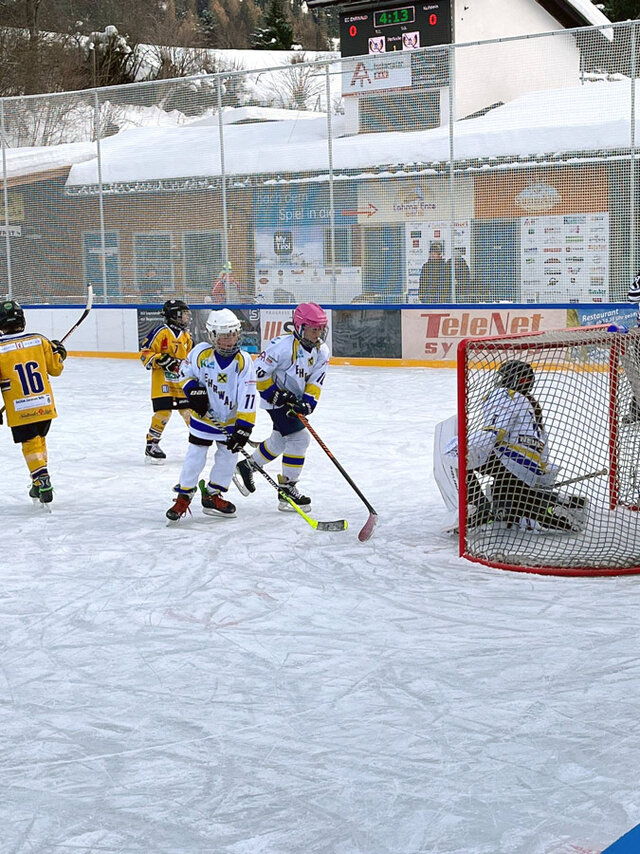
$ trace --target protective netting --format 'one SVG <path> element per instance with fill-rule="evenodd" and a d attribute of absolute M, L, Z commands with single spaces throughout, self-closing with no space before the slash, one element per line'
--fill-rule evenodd
<path fill-rule="evenodd" d="M 174 296 L 192 303 L 294 303 L 310 300 L 332 305 L 355 303 L 604 303 L 622 300 L 638 262 L 638 141 L 637 21 L 608 27 L 552 32 L 490 42 L 422 47 L 415 41 L 379 55 L 377 41 L 365 56 L 270 59 L 274 67 L 243 68 L 240 60 L 215 51 L 215 74 L 69 93 L 0 99 L 3 192 L 0 196 L 0 276 L 11 296 L 30 304 L 79 302 L 88 283 L 104 303 L 157 303 Z"/>
<path fill-rule="evenodd" d="M 468 558 L 507 568 L 564 574 L 616 574 L 640 570 L 640 332 L 610 332 L 603 327 L 490 339 L 467 339 L 459 355 L 459 448 L 468 475 L 461 485 L 461 553 Z"/>

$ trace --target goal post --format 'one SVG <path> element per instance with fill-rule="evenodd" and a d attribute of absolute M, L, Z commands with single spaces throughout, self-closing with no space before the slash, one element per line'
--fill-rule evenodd
<path fill-rule="evenodd" d="M 640 573 L 640 329 L 629 332 L 609 331 L 605 325 L 522 334 L 463 339 L 458 346 L 458 429 L 459 535 L 460 555 L 473 561 L 509 570 L 547 574 L 592 576 Z"/>

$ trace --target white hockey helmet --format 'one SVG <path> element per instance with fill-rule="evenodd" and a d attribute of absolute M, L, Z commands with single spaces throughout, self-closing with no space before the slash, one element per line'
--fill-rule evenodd
<path fill-rule="evenodd" d="M 241 327 L 241 322 L 233 312 L 229 309 L 211 310 L 206 322 L 206 326 L 208 337 L 214 348 L 220 355 L 227 356 L 231 356 L 238 352 Z M 233 336 L 235 332 L 235 337 L 232 344 L 226 342 L 223 346 L 219 341 L 219 337 Z"/>

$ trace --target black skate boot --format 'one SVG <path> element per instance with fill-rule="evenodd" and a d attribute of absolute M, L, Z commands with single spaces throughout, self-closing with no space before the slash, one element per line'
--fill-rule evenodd
<path fill-rule="evenodd" d="M 35 502 L 39 502 L 43 504 L 51 503 L 53 499 L 53 487 L 52 487 L 49 475 L 40 475 L 32 481 L 32 484 L 29 490 L 29 495 Z"/>
<path fill-rule="evenodd" d="M 236 506 L 231 502 L 223 498 L 218 490 L 210 492 L 206 486 L 204 480 L 201 480 L 199 484 L 201 495 L 201 501 L 204 515 L 232 517 L 236 515 Z"/>
<path fill-rule="evenodd" d="M 233 476 L 233 480 L 236 486 L 243 496 L 255 492 L 255 486 L 252 466 L 256 464 L 251 462 L 247 459 L 242 459 L 237 464 Z"/>
<path fill-rule="evenodd" d="M 584 531 L 587 521 L 589 506 L 588 498 L 576 495 L 570 496 L 554 496 L 554 503 L 548 507 L 547 512 L 540 520 L 542 530 L 572 533 L 579 533 Z"/>
<path fill-rule="evenodd" d="M 167 510 L 165 516 L 172 522 L 178 520 L 190 512 L 190 504 L 196 489 L 194 488 L 190 490 L 181 490 L 177 488 L 178 495 L 172 507 Z"/>
<path fill-rule="evenodd" d="M 166 455 L 159 446 L 159 440 L 148 442 L 146 446 L 145 457 L 146 462 L 156 465 L 163 465 L 166 459 Z"/>
<path fill-rule="evenodd" d="M 278 509 L 284 512 L 295 512 L 288 501 L 283 496 L 285 493 L 297 506 L 306 511 L 310 510 L 311 504 L 311 499 L 300 493 L 296 486 L 296 483 L 285 478 L 281 475 L 277 475 L 280 487 L 278 498 Z"/>

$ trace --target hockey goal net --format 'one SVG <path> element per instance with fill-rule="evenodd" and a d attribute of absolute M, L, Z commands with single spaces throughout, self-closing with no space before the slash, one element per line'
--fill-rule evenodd
<path fill-rule="evenodd" d="M 606 327 L 588 327 L 522 335 L 462 340 L 458 350 L 459 553 L 468 559 L 505 569 L 560 575 L 615 575 L 640 572 L 640 330 L 609 332 Z M 534 378 L 528 396 L 530 408 L 504 378 L 516 362 L 516 373 Z M 488 462 L 479 466 L 474 444 L 488 436 L 497 440 Z M 532 440 L 526 427 L 527 412 L 541 426 L 540 443 Z M 510 405 L 521 401 L 515 432 L 506 432 Z M 522 480 L 521 475 L 529 465 L 547 473 Z"/>

